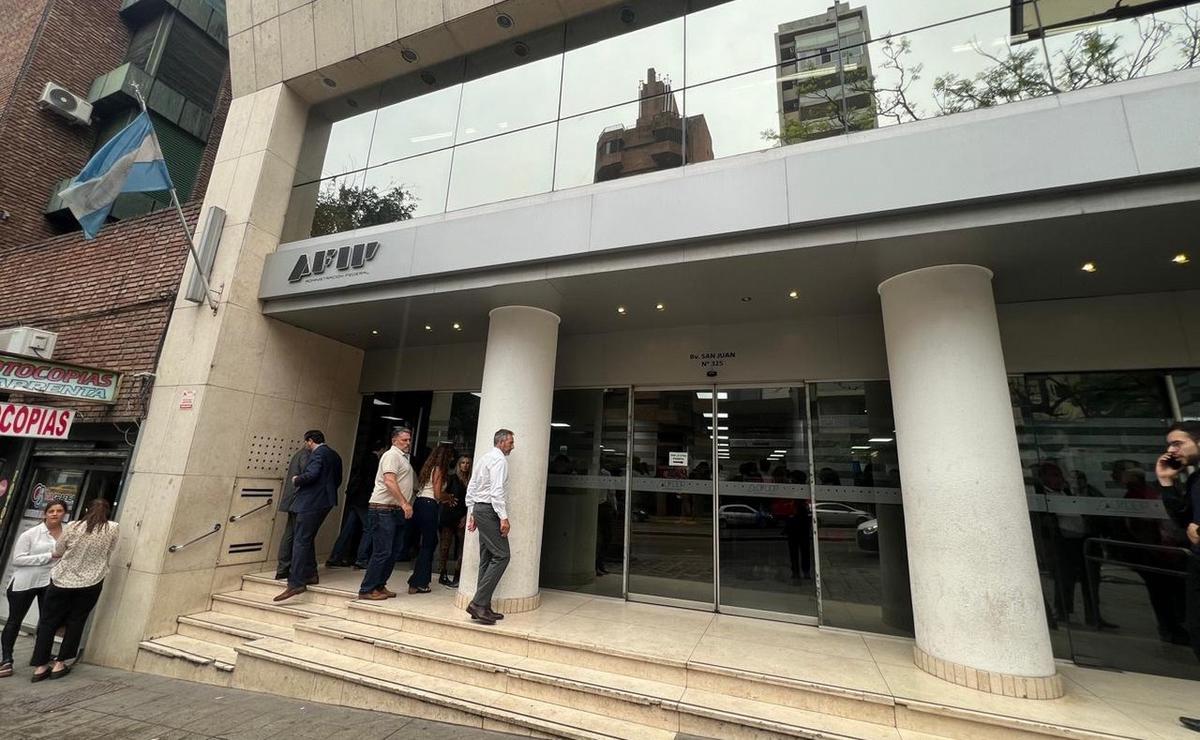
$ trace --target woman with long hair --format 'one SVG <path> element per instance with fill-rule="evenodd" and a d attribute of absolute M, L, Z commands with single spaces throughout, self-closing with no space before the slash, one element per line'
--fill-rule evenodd
<path fill-rule="evenodd" d="M 470 478 L 472 461 L 471 456 L 465 454 L 458 457 L 454 471 L 447 479 L 446 496 L 440 508 L 439 529 L 440 552 L 439 563 L 439 584 L 450 588 L 457 587 L 461 570 L 461 550 L 465 535 L 465 522 L 467 511 L 465 500 L 466 488 Z M 457 564 L 453 578 L 447 577 L 447 563 L 452 553 L 456 553 Z"/>
<path fill-rule="evenodd" d="M 52 554 L 57 560 L 50 572 L 50 583 L 46 591 L 38 625 L 32 663 L 35 667 L 32 682 L 65 677 L 71 669 L 66 662 L 75 660 L 86 620 L 97 602 L 109 567 L 109 560 L 119 540 L 119 528 L 116 522 L 109 521 L 110 503 L 104 499 L 95 499 L 89 504 L 84 518 L 65 526 Z M 57 656 L 51 661 L 54 637 L 60 627 L 64 628 L 64 634 Z"/>
<path fill-rule="evenodd" d="M 68 515 L 67 506 L 62 500 L 56 499 L 43 506 L 43 522 L 23 532 L 17 540 L 12 560 L 13 568 L 12 577 L 6 589 L 8 605 L 8 617 L 0 641 L 0 678 L 13 675 L 13 650 L 20 627 L 33 602 L 38 601 L 39 614 L 44 607 L 44 594 L 50 582 L 50 574 L 55 547 L 62 534 L 62 520 Z"/>
<path fill-rule="evenodd" d="M 413 504 L 413 521 L 409 524 L 410 532 L 415 532 L 419 540 L 419 548 L 413 571 L 409 579 L 408 594 L 429 593 L 432 574 L 433 554 L 437 545 L 440 502 L 445 499 L 448 468 L 453 458 L 453 451 L 449 443 L 439 443 L 422 467 L 417 482 L 418 495 Z"/>

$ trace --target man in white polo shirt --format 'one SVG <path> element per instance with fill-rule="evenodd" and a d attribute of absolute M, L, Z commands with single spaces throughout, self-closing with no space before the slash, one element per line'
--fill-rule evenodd
<path fill-rule="evenodd" d="M 372 495 L 369 500 L 366 536 L 371 538 L 372 551 L 357 598 L 367 600 L 382 600 L 397 595 L 386 588 L 400 550 L 405 521 L 412 516 L 413 471 L 408 457 L 413 435 L 409 429 L 401 427 L 393 430 L 391 447 L 381 455 Z"/>
<path fill-rule="evenodd" d="M 508 456 L 515 446 L 513 431 L 501 428 L 493 436 L 494 447 L 476 462 L 466 493 L 465 500 L 468 512 L 467 530 L 479 532 L 480 555 L 479 572 L 475 594 L 466 610 L 474 620 L 491 625 L 504 616 L 491 609 L 492 595 L 509 562 L 510 552 L 507 537 L 510 527 L 507 511 Z"/>

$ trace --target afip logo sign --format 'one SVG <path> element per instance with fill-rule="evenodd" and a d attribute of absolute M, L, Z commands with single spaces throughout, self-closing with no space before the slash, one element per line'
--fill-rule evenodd
<path fill-rule="evenodd" d="M 326 249 L 321 249 L 311 255 L 307 254 L 300 255 L 288 278 L 289 283 L 298 283 L 310 276 L 323 275 L 334 270 L 341 272 L 360 269 L 375 258 L 380 248 L 380 242 L 371 242 Z"/>

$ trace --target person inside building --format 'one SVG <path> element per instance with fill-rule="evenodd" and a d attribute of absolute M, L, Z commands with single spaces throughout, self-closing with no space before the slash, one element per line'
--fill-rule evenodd
<path fill-rule="evenodd" d="M 355 464 L 347 484 L 342 528 L 326 563 L 326 567 L 348 567 L 354 565 L 365 567 L 370 551 L 369 541 L 365 534 L 368 502 L 373 489 L 373 481 L 378 468 L 378 461 L 389 445 L 382 440 L 372 442 L 366 454 Z"/>
<path fill-rule="evenodd" d="M 418 552 L 413 570 L 408 581 L 408 594 L 430 593 L 434 555 L 438 541 L 438 528 L 441 505 L 447 498 L 447 481 L 454 458 L 454 453 L 450 444 L 442 442 L 438 444 L 422 465 L 418 480 L 418 494 L 413 505 L 413 521 L 410 528 L 418 543 Z"/>
<path fill-rule="evenodd" d="M 466 527 L 468 531 L 478 531 L 480 551 L 478 580 L 475 593 L 466 610 L 473 620 L 491 626 L 504 617 L 491 608 L 493 593 L 509 562 L 510 550 L 507 538 L 510 529 L 507 508 L 508 470 L 507 457 L 516 446 L 513 431 L 501 428 L 493 436 L 494 448 L 481 458 L 479 465 L 475 466 L 466 494 L 468 517 Z"/>
<path fill-rule="evenodd" d="M 1096 629 L 1114 629 L 1118 626 L 1103 619 L 1100 612 L 1099 583 L 1100 571 L 1098 561 L 1087 559 L 1085 546 L 1088 538 L 1099 536 L 1091 517 L 1072 513 L 1058 513 L 1051 524 L 1055 580 L 1055 616 L 1057 621 L 1067 622 L 1074 609 L 1076 585 L 1080 586 L 1083 599 L 1085 624 Z M 1040 495 L 1055 496 L 1074 496 L 1058 463 L 1053 461 L 1044 461 L 1037 466 L 1035 489 Z"/>
<path fill-rule="evenodd" d="M 439 521 L 439 542 L 440 546 L 439 561 L 439 584 L 451 588 L 458 586 L 461 570 L 462 548 L 465 538 L 465 521 L 467 512 L 465 500 L 466 488 L 471 476 L 472 461 L 470 456 L 465 454 L 458 457 L 453 474 L 447 476 L 446 497 L 442 502 Z M 453 577 L 447 576 L 448 564 L 452 555 L 456 563 Z"/>
<path fill-rule="evenodd" d="M 13 675 L 13 651 L 20 627 L 32 604 L 36 600 L 39 606 L 39 614 L 44 608 L 44 594 L 50 582 L 50 575 L 55 547 L 62 534 L 62 523 L 68 512 L 65 502 L 57 499 L 47 503 L 43 509 L 43 522 L 23 532 L 16 542 L 12 557 L 12 577 L 6 589 L 8 616 L 0 641 L 0 678 Z"/>
<path fill-rule="evenodd" d="M 1186 626 L 1195 655 L 1200 661 L 1200 472 L 1194 469 L 1200 462 L 1200 422 L 1186 421 L 1172 424 L 1167 433 L 1167 450 L 1157 459 L 1155 469 L 1156 485 L 1166 511 L 1173 521 L 1185 529 L 1189 551 L 1185 581 Z M 1195 732 L 1200 732 L 1200 717 L 1179 717 L 1180 724 Z M 1184 473 L 1189 469 L 1193 471 L 1184 477 Z"/>
<path fill-rule="evenodd" d="M 357 597 L 361 600 L 383 600 L 397 595 L 386 587 L 401 548 L 405 520 L 412 517 L 413 473 L 409 457 L 412 441 L 411 430 L 398 426 L 393 432 L 390 447 L 380 458 L 372 494 L 368 505 L 367 534 L 371 542 L 371 553 Z"/>
<path fill-rule="evenodd" d="M 305 432 L 304 443 L 311 453 L 303 472 L 291 479 L 296 486 L 295 498 L 290 508 L 295 515 L 294 542 L 287 588 L 275 597 L 273 601 L 283 601 L 307 590 L 307 586 L 318 582 L 315 540 L 319 528 L 330 511 L 337 506 L 338 498 L 337 492 L 342 480 L 342 461 L 338 453 L 326 444 L 324 433 L 316 429 Z"/>
<path fill-rule="evenodd" d="M 294 542 L 294 535 L 296 516 L 292 509 L 296 493 L 295 479 L 303 472 L 308 463 L 311 453 L 307 445 L 303 445 L 291 456 L 286 474 L 283 480 L 278 511 L 287 515 L 278 551 L 278 559 L 275 576 L 275 580 L 285 580 L 289 578 Z"/>
<path fill-rule="evenodd" d="M 119 539 L 119 525 L 109 520 L 110 504 L 106 499 L 98 498 L 90 503 L 83 518 L 66 526 L 56 544 L 53 555 L 57 561 L 50 570 L 50 582 L 44 596 L 31 664 L 35 666 L 32 682 L 65 677 L 71 669 L 67 662 L 75 660 L 85 624 L 100 595 L 104 581 L 109 571 L 109 561 Z M 55 634 L 61 628 L 65 629 L 57 655 L 51 660 Z"/>

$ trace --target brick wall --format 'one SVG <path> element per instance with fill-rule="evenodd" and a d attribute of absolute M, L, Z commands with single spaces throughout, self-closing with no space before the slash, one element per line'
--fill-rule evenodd
<path fill-rule="evenodd" d="M 5 19 L 0 26 L 0 129 L 2 129 L 5 110 L 14 85 L 27 59 L 29 50 L 46 6 L 48 0 L 0 0 L 0 19 Z"/>
<path fill-rule="evenodd" d="M 54 81 L 79 95 L 86 95 L 95 77 L 120 65 L 129 44 L 129 32 L 118 14 L 121 0 L 49 0 L 48 13 L 24 71 L 17 77 L 0 133 L 0 208 L 13 214 L 0 224 L 0 247 L 44 239 L 57 233 L 42 215 L 53 185 L 61 179 L 75 175 L 90 156 L 94 144 L 96 127 L 74 126 L 54 114 L 39 109 L 36 103 L 46 82 Z"/>
<path fill-rule="evenodd" d="M 80 411 L 78 421 L 131 421 L 143 415 L 142 381 L 132 377 L 139 372 L 153 373 L 186 259 L 186 243 L 175 211 L 166 210 L 106 227 L 94 241 L 88 242 L 79 234 L 69 234 L 39 242 L 0 250 L 4 266 L 20 265 L 20 269 L 0 269 L 0 316 L 5 326 L 30 325 L 60 333 L 53 360 L 112 369 L 124 373 L 116 406 L 14 394 L 10 400 L 43 405 L 69 406 Z M 184 207 L 193 228 L 201 205 L 197 201 Z"/>

